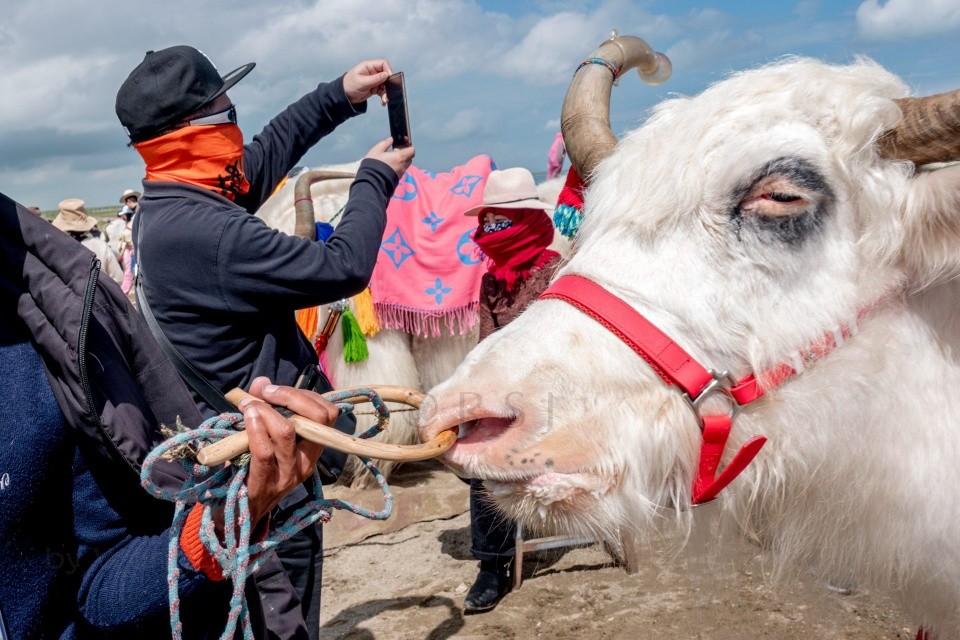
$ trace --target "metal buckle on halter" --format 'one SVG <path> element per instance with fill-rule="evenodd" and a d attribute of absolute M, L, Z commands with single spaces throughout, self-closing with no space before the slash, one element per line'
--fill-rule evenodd
<path fill-rule="evenodd" d="M 716 371 L 710 368 L 708 371 L 713 378 L 701 391 L 696 398 L 692 398 L 686 393 L 682 394 L 685 399 L 702 425 L 702 418 L 701 407 L 704 401 L 712 395 L 719 393 L 723 395 L 729 406 L 727 413 L 732 421 L 742 407 L 734 397 L 730 390 L 737 383 L 729 371 Z"/>

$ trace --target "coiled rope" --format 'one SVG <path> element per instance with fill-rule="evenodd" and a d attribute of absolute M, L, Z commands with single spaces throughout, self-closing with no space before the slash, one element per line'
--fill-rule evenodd
<path fill-rule="evenodd" d="M 384 495 L 384 508 L 376 512 L 340 499 L 324 499 L 319 475 L 315 469 L 311 481 L 310 500 L 300 508 L 281 526 L 273 530 L 261 541 L 251 544 L 251 524 L 246 483 L 250 459 L 249 452 L 234 458 L 230 464 L 208 467 L 197 462 L 196 455 L 202 447 L 221 440 L 243 429 L 242 414 L 225 414 L 204 421 L 198 428 L 189 430 L 178 424 L 177 430 L 164 429 L 170 436 L 147 456 L 141 471 L 141 484 L 151 495 L 175 503 L 175 515 L 171 526 L 167 560 L 168 576 L 168 592 L 172 638 L 179 640 L 183 634 L 178 583 L 180 574 L 179 562 L 180 536 L 188 515 L 195 504 L 203 505 L 200 540 L 221 567 L 224 576 L 231 579 L 233 588 L 226 627 L 220 639 L 231 639 L 239 625 L 245 639 L 253 639 L 253 633 L 244 591 L 245 582 L 263 563 L 263 554 L 319 520 L 328 522 L 334 509 L 346 510 L 368 519 L 385 520 L 391 516 L 393 505 L 393 496 L 384 476 L 366 457 L 360 460 L 374 476 Z M 377 416 L 377 423 L 358 437 L 365 438 L 373 437 L 388 425 L 390 412 L 382 398 L 372 389 L 363 388 L 327 393 L 324 398 L 336 404 L 341 414 L 354 412 L 354 404 L 343 400 L 362 396 L 372 404 Z M 188 478 L 177 492 L 162 488 L 150 478 L 160 459 L 177 461 L 188 471 Z M 224 542 L 220 541 L 214 529 L 213 512 L 223 509 Z"/>

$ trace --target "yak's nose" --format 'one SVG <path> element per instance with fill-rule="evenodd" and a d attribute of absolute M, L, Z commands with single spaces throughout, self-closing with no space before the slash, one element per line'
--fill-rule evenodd
<path fill-rule="evenodd" d="M 463 425 L 471 426 L 483 419 L 496 418 L 513 420 L 512 412 L 504 412 L 503 402 L 497 402 L 492 394 L 485 394 L 469 391 L 452 391 L 437 395 L 428 395 L 420 410 L 419 434 L 421 441 L 428 441 L 444 431 L 457 428 Z"/>

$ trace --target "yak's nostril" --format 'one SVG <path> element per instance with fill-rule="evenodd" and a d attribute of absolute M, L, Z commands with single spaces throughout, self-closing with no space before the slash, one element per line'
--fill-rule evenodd
<path fill-rule="evenodd" d="M 466 438 L 469 433 L 471 429 L 476 425 L 477 420 L 473 420 L 462 423 L 458 426 L 458 439 Z"/>
<path fill-rule="evenodd" d="M 461 444 L 465 444 L 477 442 L 481 442 L 495 439 L 502 435 L 515 421 L 515 417 L 484 417 L 461 425 L 461 435 L 458 441 Z M 464 426 L 468 427 L 465 433 L 462 431 Z"/>

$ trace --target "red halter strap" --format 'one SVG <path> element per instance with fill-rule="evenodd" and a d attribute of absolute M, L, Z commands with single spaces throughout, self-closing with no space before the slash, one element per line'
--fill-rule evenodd
<path fill-rule="evenodd" d="M 665 382 L 682 390 L 701 421 L 702 441 L 697 475 L 692 488 L 692 501 L 695 505 L 710 501 L 748 466 L 767 440 L 762 435 L 751 438 L 740 448 L 726 467 L 717 475 L 721 457 L 732 427 L 733 412 L 740 406 L 742 396 L 747 402 L 760 396 L 760 388 L 753 376 L 739 382 L 730 389 L 723 385 L 728 376 L 713 372 L 704 367 L 652 323 L 622 300 L 598 284 L 582 276 L 567 275 L 558 279 L 541 295 L 541 299 L 560 299 L 572 305 L 604 326 L 646 361 Z M 699 409 L 701 401 L 713 392 L 728 393 L 734 409 L 728 414 L 700 416 Z M 741 388 L 740 398 L 732 392 Z"/>

